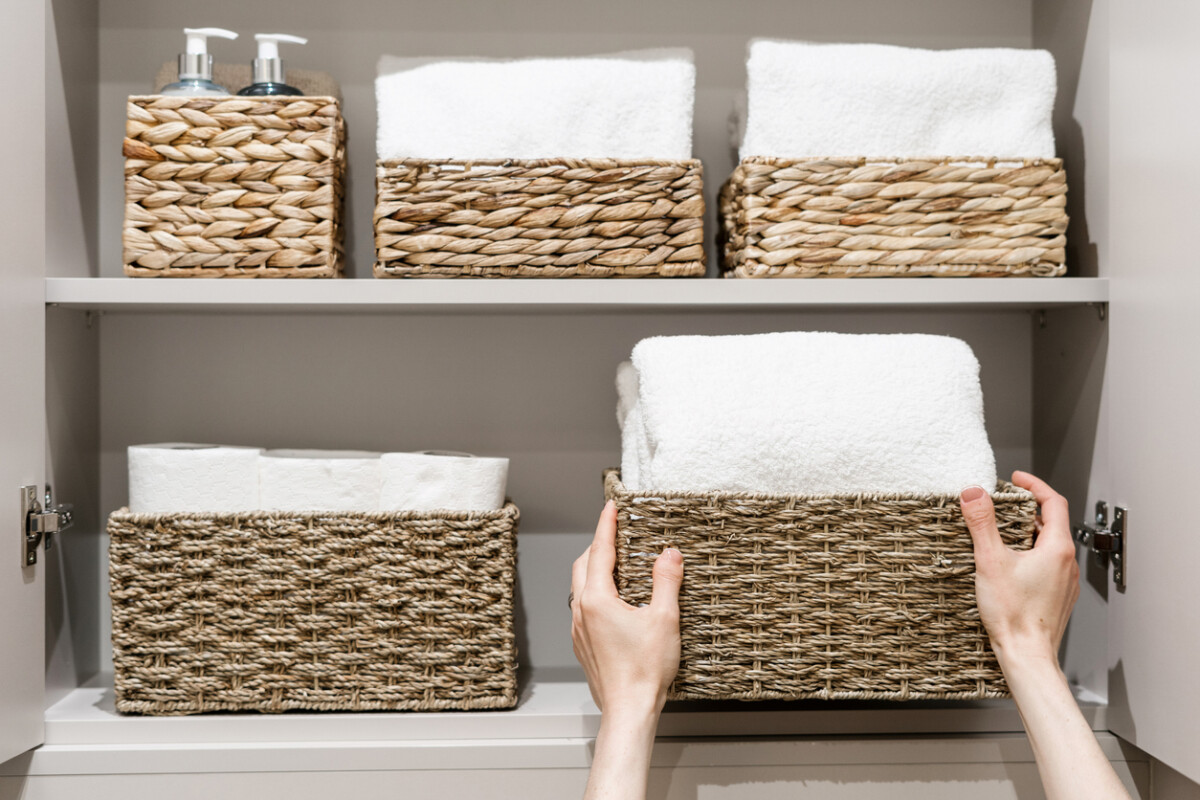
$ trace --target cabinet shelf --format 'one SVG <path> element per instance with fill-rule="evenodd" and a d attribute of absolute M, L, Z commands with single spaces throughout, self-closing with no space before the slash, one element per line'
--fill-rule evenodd
<path fill-rule="evenodd" d="M 214 745 L 232 742 L 260 744 L 291 744 L 333 741 L 345 742 L 570 739 L 595 737 L 601 719 L 584 682 L 531 680 L 524 688 L 519 706 L 511 711 L 416 713 L 352 713 L 224 714 L 177 717 L 122 716 L 114 710 L 111 676 L 101 676 L 69 694 L 46 712 L 46 745 Z M 739 703 L 673 703 L 666 708 L 657 731 L 660 737 L 807 736 L 898 734 L 1017 733 L 1024 731 L 1012 701 L 991 701 L 855 702 Z M 1089 725 L 1097 731 L 1106 729 L 1106 704 L 1078 687 L 1075 695 Z"/>
<path fill-rule="evenodd" d="M 1108 303 L 1108 280 L 1101 278 L 978 278 L 952 279 L 910 278 L 842 280 L 730 280 L 694 279 L 585 280 L 298 280 L 276 279 L 236 280 L 166 280 L 115 278 L 48 278 L 44 297 L 51 306 L 105 312 L 162 312 L 259 313 L 263 312 L 386 313 L 440 313 L 463 312 L 506 313 L 729 311 L 805 309 L 924 309 L 928 308 L 1022 310 Z"/>

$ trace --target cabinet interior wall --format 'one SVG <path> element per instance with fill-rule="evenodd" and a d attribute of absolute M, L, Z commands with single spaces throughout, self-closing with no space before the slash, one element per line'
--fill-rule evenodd
<path fill-rule="evenodd" d="M 79 522 L 66 543 L 49 553 L 48 690 L 51 700 L 110 665 L 104 517 L 126 500 L 125 446 L 161 440 L 215 441 L 281 447 L 465 450 L 512 457 L 510 493 L 521 509 L 518 630 L 523 665 L 548 678 L 576 678 L 564 602 L 570 562 L 585 545 L 602 501 L 600 471 L 619 462 L 613 375 L 638 339 L 657 334 L 815 330 L 942 333 L 963 337 L 982 361 L 988 430 L 1002 472 L 1031 465 L 1065 488 L 1077 509 L 1090 499 L 1104 419 L 1090 392 L 1103 377 L 1105 329 L 1093 308 L 1047 311 L 921 310 L 531 314 L 94 314 L 50 308 L 47 323 L 48 445 L 56 493 L 77 505 Z M 121 275 L 122 139 L 125 96 L 148 91 L 152 74 L 180 50 L 184 25 L 216 24 L 244 34 L 237 43 L 213 42 L 217 60 L 246 60 L 252 48 L 247 35 L 275 28 L 310 37 L 312 44 L 289 53 L 288 64 L 329 71 L 342 83 L 349 134 L 347 246 L 350 277 L 369 278 L 372 258 L 375 63 L 380 54 L 513 56 L 599 53 L 659 46 L 691 46 L 697 61 L 695 152 L 706 164 L 710 248 L 717 188 L 735 164 L 726 120 L 744 83 L 745 43 L 753 36 L 839 41 L 874 41 L 916 46 L 1049 46 L 1058 54 L 1065 81 L 1079 79 L 1079 13 L 1091 4 L 944 0 L 750 3 L 616 0 L 602 5 L 542 0 L 512 4 L 293 1 L 284 20 L 273 3 L 210 2 L 197 20 L 194 7 L 143 0 L 52 0 L 47 26 L 48 173 L 47 276 L 114 277 Z M 1103 696 L 1103 596 L 1097 588 L 1082 598 L 1067 644 L 1068 673 Z"/>

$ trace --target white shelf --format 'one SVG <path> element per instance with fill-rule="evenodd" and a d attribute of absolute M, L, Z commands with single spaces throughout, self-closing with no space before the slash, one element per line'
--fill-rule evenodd
<path fill-rule="evenodd" d="M 357 713 L 219 714 L 184 717 L 121 716 L 114 709 L 111 676 L 77 689 L 46 712 L 46 746 L 181 745 L 216 745 L 236 742 L 259 745 L 328 742 L 389 742 L 574 739 L 594 738 L 599 726 L 599 714 L 583 682 L 533 682 L 526 686 L 517 709 L 503 711 L 419 713 Z M 670 703 L 658 727 L 659 737 L 794 736 L 1013 733 L 1024 731 L 1012 701 L 886 703 L 809 701 L 794 703 Z M 1105 704 L 1078 691 L 1076 696 L 1090 726 L 1097 731 L 1106 729 Z"/>
<path fill-rule="evenodd" d="M 1108 302 L 1108 281 L 1101 278 L 908 278 L 828 280 L 728 280 L 706 279 L 573 280 L 300 280 L 294 279 L 204 280 L 105 278 L 50 278 L 46 280 L 46 302 L 52 306 L 106 312 L 215 312 L 442 313 L 453 312 L 526 313 L 669 311 L 730 311 L 840 308 L 874 308 L 1037 309 Z"/>

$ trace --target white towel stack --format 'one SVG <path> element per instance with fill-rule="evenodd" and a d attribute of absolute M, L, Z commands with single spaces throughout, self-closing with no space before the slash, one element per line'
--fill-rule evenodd
<path fill-rule="evenodd" d="M 189 444 L 160 444 L 129 447 L 129 509 L 136 513 L 223 512 L 262 510 L 295 512 L 448 511 L 482 511 L 502 508 L 506 498 L 508 458 L 478 458 L 469 454 L 432 451 L 417 453 L 381 453 L 360 451 L 281 450 Z"/>
<path fill-rule="evenodd" d="M 596 57 L 510 60 L 476 58 L 444 60 L 384 56 L 379 62 L 377 82 L 377 156 L 382 160 L 413 158 L 448 159 L 556 158 L 691 159 L 695 74 L 692 51 L 685 49 L 636 51 Z"/>
<path fill-rule="evenodd" d="M 967 343 L 948 337 L 924 335 L 856 335 L 794 332 L 743 336 L 689 336 L 649 338 L 634 347 L 631 366 L 618 371 L 619 417 L 622 423 L 622 480 L 635 491 L 703 491 L 805 494 L 882 493 L 955 494 L 968 485 L 995 486 L 995 460 L 985 432 L 978 363 Z"/>
<path fill-rule="evenodd" d="M 1047 51 L 993 48 L 937 51 L 870 44 L 821 44 L 757 40 L 750 43 L 747 65 L 747 110 L 739 152 L 742 158 L 753 156 L 802 157 L 873 157 L 988 156 L 1022 158 L 1054 157 L 1055 150 L 1051 120 L 1056 91 L 1055 63 Z"/>

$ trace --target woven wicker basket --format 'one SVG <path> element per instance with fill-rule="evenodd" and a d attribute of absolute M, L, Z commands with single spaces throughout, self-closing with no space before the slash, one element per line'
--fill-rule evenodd
<path fill-rule="evenodd" d="M 796 277 L 963 276 L 1055 276 L 1065 273 L 1066 177 L 1059 158 L 1003 162 L 995 159 L 791 159 L 752 157 L 743 160 L 720 192 L 720 242 L 725 276 L 743 278 Z"/>
<path fill-rule="evenodd" d="M 126 199 L 123 238 L 124 273 L 136 277 L 339 277 L 343 268 L 342 207 L 345 154 L 344 124 L 336 98 L 307 96 L 242 97 L 182 97 L 149 95 L 129 97 L 124 145 Z"/>
<path fill-rule="evenodd" d="M 967 699 L 1007 697 L 1008 690 L 980 622 L 974 591 L 974 556 L 957 497 L 883 496 L 779 496 L 744 494 L 640 494 L 624 489 L 615 470 L 605 473 L 605 493 L 618 504 L 618 591 L 630 604 L 650 601 L 652 557 L 668 545 L 681 549 L 686 561 L 681 598 L 682 665 L 669 696 L 678 699 Z M 1030 494 L 1003 483 L 992 496 L 1002 537 L 1012 549 L 1027 549 L 1031 543 L 1037 505 Z"/>
<path fill-rule="evenodd" d="M 377 259 L 374 270 L 377 277 L 567 278 L 703 276 L 704 272 L 702 166 L 697 160 L 638 162 L 590 159 L 438 161 L 411 159 L 377 164 L 377 202 L 374 220 Z"/>
<path fill-rule="evenodd" d="M 235 514 L 132 514 L 122 509 L 108 518 L 116 707 L 127 714 L 178 715 L 220 710 L 279 712 L 290 710 L 422 710 L 507 708 L 516 704 L 516 653 L 513 622 L 517 509 L 511 502 L 500 511 L 486 512 L 293 514 L 266 512 Z"/>

